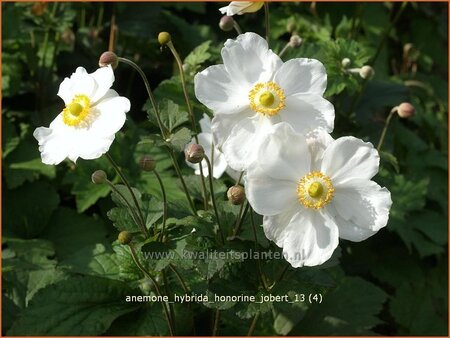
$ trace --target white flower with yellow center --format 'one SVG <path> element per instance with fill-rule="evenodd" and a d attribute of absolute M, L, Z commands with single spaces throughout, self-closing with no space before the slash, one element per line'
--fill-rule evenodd
<path fill-rule="evenodd" d="M 301 58 L 293 59 L 283 63 L 279 57 L 269 49 L 266 40 L 254 33 L 247 33 L 238 36 L 236 40 L 227 40 L 222 51 L 223 64 L 211 66 L 195 76 L 195 93 L 200 102 L 212 110 L 215 116 L 211 123 L 214 140 L 225 156 L 230 167 L 241 172 L 256 158 L 256 151 L 272 125 L 283 121 L 289 123 L 298 133 L 306 133 L 319 127 L 331 133 L 334 125 L 334 106 L 322 97 L 325 90 L 327 77 L 324 66 L 317 60 Z"/>
<path fill-rule="evenodd" d="M 354 241 L 361 241 L 371 236 L 387 224 L 392 201 L 389 190 L 381 187 L 370 179 L 378 172 L 379 164 L 378 153 L 371 144 L 353 137 L 344 137 L 334 140 L 325 132 L 313 141 L 307 140 L 303 135 L 296 133 L 286 122 L 274 126 L 271 134 L 263 142 L 258 153 L 258 159 L 249 167 L 247 174 L 246 195 L 251 205 L 257 213 L 264 215 L 263 226 L 266 237 L 282 247 L 284 256 L 293 267 L 320 265 L 330 258 L 338 243 L 338 238 Z"/>
<path fill-rule="evenodd" d="M 58 94 L 65 102 L 65 108 L 51 123 L 49 127 L 38 127 L 32 135 L 38 140 L 41 154 L 42 162 L 46 164 L 58 164 L 67 158 L 75 162 L 79 158 L 88 159 L 95 159 L 107 152 L 115 137 L 115 133 L 120 130 L 125 122 L 126 114 L 130 109 L 130 102 L 127 98 L 119 96 L 114 90 L 110 89 L 114 81 L 113 69 L 109 66 L 97 70 L 89 75 L 84 68 L 80 67 L 68 78 L 61 83 Z"/>
<path fill-rule="evenodd" d="M 213 173 L 213 177 L 217 179 L 221 177 L 225 171 L 231 178 L 237 180 L 240 174 L 240 173 L 234 170 L 229 167 L 224 156 L 220 150 L 214 145 L 213 139 L 211 131 L 211 119 L 205 113 L 200 121 L 199 121 L 202 132 L 197 135 L 198 137 L 199 143 L 204 149 L 205 153 L 211 161 Z M 200 161 L 202 162 L 196 164 L 186 161 L 187 165 L 194 169 L 196 175 L 200 175 L 200 165 L 201 163 L 204 176 L 207 177 L 209 174 L 208 166 L 205 160 Z M 193 138 L 191 143 L 195 143 L 195 139 Z M 186 147 L 190 146 L 188 144 Z"/>
<path fill-rule="evenodd" d="M 232 16 L 236 14 L 241 15 L 245 13 L 250 13 L 255 12 L 262 8 L 264 4 L 264 2 L 258 1 L 232 1 L 229 5 L 221 8 L 218 10 L 223 14 L 224 14 L 228 16 Z"/>

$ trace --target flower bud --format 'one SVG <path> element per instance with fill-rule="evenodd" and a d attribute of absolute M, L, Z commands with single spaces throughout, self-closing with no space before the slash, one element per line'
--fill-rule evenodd
<path fill-rule="evenodd" d="M 293 34 L 290 38 L 289 44 L 291 46 L 289 47 L 296 48 L 300 47 L 302 40 L 299 35 Z"/>
<path fill-rule="evenodd" d="M 369 65 L 365 65 L 360 69 L 359 74 L 363 79 L 369 79 L 373 77 L 375 73 L 374 69 L 370 66 Z"/>
<path fill-rule="evenodd" d="M 35 2 L 32 7 L 31 10 L 32 14 L 33 14 L 36 16 L 42 16 L 46 10 L 48 6 L 48 3 L 46 2 Z"/>
<path fill-rule="evenodd" d="M 407 118 L 411 117 L 415 115 L 415 107 L 411 104 L 407 102 L 402 102 L 397 108 L 397 112 L 400 118 Z"/>
<path fill-rule="evenodd" d="M 100 56 L 99 61 L 99 67 L 105 67 L 109 65 L 114 69 L 116 69 L 119 63 L 117 55 L 113 52 L 107 51 Z"/>
<path fill-rule="evenodd" d="M 230 187 L 227 192 L 227 196 L 230 203 L 234 205 L 238 205 L 242 204 L 245 200 L 246 199 L 245 190 L 241 185 L 237 185 Z"/>
<path fill-rule="evenodd" d="M 158 41 L 161 45 L 165 45 L 169 43 L 171 40 L 171 35 L 167 32 L 160 32 L 158 36 Z"/>
<path fill-rule="evenodd" d="M 130 243 L 132 239 L 132 234 L 127 231 L 121 231 L 118 236 L 118 242 L 123 245 L 126 245 Z"/>
<path fill-rule="evenodd" d="M 147 171 L 152 171 L 154 170 L 156 166 L 156 162 L 154 158 L 149 155 L 143 155 L 139 161 L 139 165 L 142 170 Z"/>
<path fill-rule="evenodd" d="M 102 184 L 106 182 L 107 181 L 107 177 L 106 173 L 102 170 L 97 170 L 92 174 L 91 178 L 93 183 L 96 184 Z"/>
<path fill-rule="evenodd" d="M 234 19 L 230 16 L 224 15 L 220 20 L 219 22 L 219 26 L 221 30 L 225 31 L 229 31 L 233 30 L 234 26 Z"/>
<path fill-rule="evenodd" d="M 403 46 L 403 52 L 405 56 L 409 55 L 412 51 L 414 47 L 415 46 L 411 43 L 408 43 Z"/>
<path fill-rule="evenodd" d="M 187 147 L 185 151 L 185 155 L 186 161 L 190 162 L 191 163 L 200 163 L 203 159 L 205 154 L 204 149 L 200 144 L 192 143 L 187 146 Z"/>
<path fill-rule="evenodd" d="M 351 62 L 352 61 L 348 58 L 344 58 L 343 60 L 342 58 L 341 64 L 343 68 L 348 68 L 350 66 Z"/>

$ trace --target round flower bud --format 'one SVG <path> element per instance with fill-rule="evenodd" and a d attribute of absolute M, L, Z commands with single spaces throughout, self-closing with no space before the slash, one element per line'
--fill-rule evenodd
<path fill-rule="evenodd" d="M 367 64 L 360 69 L 359 74 L 363 79 L 369 79 L 374 76 L 375 72 L 373 68 Z"/>
<path fill-rule="evenodd" d="M 343 60 L 342 58 L 341 64 L 343 68 L 348 68 L 350 66 L 351 62 L 352 61 L 348 58 L 344 58 Z"/>
<path fill-rule="evenodd" d="M 161 45 L 165 45 L 171 41 L 171 35 L 167 32 L 160 32 L 158 36 L 158 41 Z"/>
<path fill-rule="evenodd" d="M 230 187 L 227 192 L 227 196 L 230 203 L 234 205 L 238 205 L 242 204 L 245 200 L 246 199 L 245 190 L 241 185 L 237 185 Z"/>
<path fill-rule="evenodd" d="M 190 162 L 191 163 L 200 163 L 203 159 L 205 154 L 204 149 L 201 145 L 194 143 L 190 143 L 187 147 L 185 151 L 185 155 L 186 161 Z"/>
<path fill-rule="evenodd" d="M 118 242 L 123 245 L 126 245 L 130 243 L 132 239 L 132 234 L 127 231 L 121 231 L 118 236 Z"/>
<path fill-rule="evenodd" d="M 294 48 L 298 48 L 301 44 L 302 42 L 302 38 L 301 40 L 300 36 L 295 34 L 290 37 L 290 39 L 289 43 L 290 47 Z"/>
<path fill-rule="evenodd" d="M 415 46 L 411 43 L 408 43 L 403 46 L 403 51 L 404 55 L 409 55 L 413 49 L 414 47 Z"/>
<path fill-rule="evenodd" d="M 109 51 L 106 51 L 100 56 L 99 61 L 99 67 L 105 67 L 109 65 L 114 69 L 117 68 L 119 62 L 118 59 L 117 55 L 113 52 Z"/>
<path fill-rule="evenodd" d="M 398 106 L 397 111 L 399 117 L 404 118 L 408 118 L 415 115 L 415 107 L 411 104 L 407 102 L 403 102 Z"/>
<path fill-rule="evenodd" d="M 221 30 L 225 31 L 229 31 L 233 30 L 234 26 L 234 19 L 230 16 L 225 15 L 220 19 L 219 24 L 219 26 Z"/>
<path fill-rule="evenodd" d="M 156 162 L 154 158 L 149 155 L 143 155 L 139 161 L 139 165 L 142 170 L 147 171 L 152 171 L 154 170 L 156 166 Z"/>
<path fill-rule="evenodd" d="M 102 170 L 97 170 L 92 174 L 91 178 L 93 183 L 96 184 L 102 184 L 106 182 L 107 181 L 107 177 L 106 173 Z"/>

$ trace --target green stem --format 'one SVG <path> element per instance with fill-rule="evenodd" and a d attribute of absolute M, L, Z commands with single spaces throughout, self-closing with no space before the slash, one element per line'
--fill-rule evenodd
<path fill-rule="evenodd" d="M 239 232 L 246 215 L 250 207 L 250 204 L 247 202 L 246 206 L 243 213 L 240 218 L 239 221 L 236 226 L 233 232 L 233 237 L 237 236 Z"/>
<path fill-rule="evenodd" d="M 277 279 L 274 282 L 269 288 L 269 290 L 271 290 L 282 280 L 290 266 L 290 265 L 288 262 L 284 268 L 283 268 L 279 274 Z"/>
<path fill-rule="evenodd" d="M 249 329 L 247 333 L 247 336 L 252 336 L 258 320 L 260 315 L 259 311 L 254 317 L 251 324 Z"/>
<path fill-rule="evenodd" d="M 214 321 L 212 336 L 216 336 L 218 331 L 219 324 L 220 318 L 220 310 L 217 309 L 215 312 Z"/>
<path fill-rule="evenodd" d="M 288 42 L 283 48 L 278 55 L 281 58 L 284 54 L 289 48 L 290 46 L 290 42 Z"/>
<path fill-rule="evenodd" d="M 167 136 L 166 131 L 162 123 L 159 110 L 155 99 L 148 80 L 144 72 L 143 71 L 137 64 L 130 60 L 122 57 L 118 57 L 118 61 L 126 64 L 130 66 L 136 70 L 138 72 L 142 79 L 146 88 L 147 92 L 149 98 L 157 120 L 158 126 L 161 132 L 162 137 L 167 140 Z"/>
<path fill-rule="evenodd" d="M 234 20 L 233 25 L 233 26 L 239 36 L 240 35 L 242 34 L 242 30 L 238 23 Z"/>
<path fill-rule="evenodd" d="M 173 150 L 169 148 L 169 153 L 172 159 L 174 166 L 175 169 L 180 180 L 187 199 L 191 209 L 192 210 L 194 215 L 198 215 L 194 204 L 192 200 L 181 172 L 181 170 L 175 157 Z"/>
<path fill-rule="evenodd" d="M 243 177 L 244 173 L 244 172 L 243 170 L 240 174 L 239 178 L 238 179 L 235 184 L 235 185 L 239 185 Z"/>
<path fill-rule="evenodd" d="M 158 296 L 162 298 L 162 294 L 159 285 L 155 279 L 151 275 L 142 265 L 139 261 L 135 250 L 132 244 L 130 244 L 132 243 L 128 244 L 134 262 L 144 275 L 152 281 L 155 287 L 155 290 Z M 174 336 L 174 333 L 172 321 L 166 302 L 162 302 L 162 304 L 168 325 L 171 337 L 172 336 Z"/>
<path fill-rule="evenodd" d="M 130 193 L 137 210 L 138 210 L 138 214 L 141 221 L 143 225 L 147 224 L 146 223 L 144 218 L 142 212 L 141 208 L 133 191 L 128 181 L 122 172 L 120 168 L 114 161 L 108 152 L 105 155 L 125 185 Z M 146 237 L 149 237 L 148 231 L 146 227 L 144 225 L 144 230 Z"/>
<path fill-rule="evenodd" d="M 383 47 L 388 37 L 390 32 L 400 17 L 407 5 L 407 2 L 403 2 L 399 10 L 396 14 L 394 18 L 389 25 L 386 30 L 381 41 L 380 42 L 378 46 L 375 54 L 371 62 L 372 65 L 374 65 L 377 59 L 380 54 Z"/>
<path fill-rule="evenodd" d="M 264 2 L 265 18 L 265 22 L 266 36 L 266 40 L 269 45 L 270 35 L 270 29 L 269 12 L 269 2 L 265 1 L 267 2 Z"/>
<path fill-rule="evenodd" d="M 191 126 L 194 133 L 194 137 L 197 144 L 199 143 L 197 126 L 196 125 L 195 118 L 191 103 L 187 89 L 185 76 L 181 59 L 172 41 L 168 41 L 167 45 L 171 51 L 176 61 L 179 70 L 181 82 L 182 87 L 184 96 L 188 110 Z M 207 197 L 205 179 L 202 166 L 199 166 L 200 171 L 201 181 L 204 198 L 204 203 L 206 206 L 206 201 Z"/>
<path fill-rule="evenodd" d="M 168 280 L 165 271 L 165 269 L 164 268 L 161 272 L 164 284 L 164 286 L 165 292 L 167 296 L 172 293 L 171 292 L 168 284 Z M 173 326 L 173 330 L 176 331 L 176 324 L 174 311 L 172 303 L 169 303 L 169 309 L 171 321 Z"/>
<path fill-rule="evenodd" d="M 382 146 L 384 141 L 387 130 L 393 115 L 397 112 L 397 107 L 393 108 L 395 109 L 392 109 L 387 118 L 378 143 L 377 148 L 378 152 L 380 152 Z"/>
<path fill-rule="evenodd" d="M 189 290 L 184 280 L 181 275 L 177 270 L 173 264 L 171 263 L 169 266 L 176 276 L 182 287 L 184 292 L 187 294 L 189 293 Z"/>
<path fill-rule="evenodd" d="M 263 286 L 265 290 L 269 290 L 269 285 L 268 287 L 267 282 L 265 274 L 263 272 L 261 264 L 261 260 L 258 254 L 258 265 L 259 275 L 262 285 Z M 257 237 L 256 228 L 253 215 L 253 209 L 251 209 L 250 212 L 250 216 L 253 234 L 254 238 L 255 246 L 255 252 L 257 249 L 257 243 L 258 245 Z"/>
<path fill-rule="evenodd" d="M 159 174 L 156 170 L 153 170 L 154 173 L 158 181 L 162 192 L 163 202 L 163 218 L 162 229 L 160 235 L 160 239 L 163 240 L 166 223 L 168 215 L 168 204 L 165 188 L 161 178 Z"/>
<path fill-rule="evenodd" d="M 145 224 L 143 224 L 140 220 L 139 216 L 136 214 L 135 210 L 128 201 L 125 197 L 114 185 L 111 181 L 107 180 L 107 183 L 111 188 L 125 203 L 128 207 L 130 214 L 130 215 L 135 223 L 141 230 L 145 237 L 148 237 L 148 233 L 146 231 Z"/>
<path fill-rule="evenodd" d="M 223 245 L 225 241 L 223 231 L 221 226 L 220 221 L 219 213 L 217 208 L 216 201 L 214 194 L 213 185 L 213 176 L 211 175 L 212 171 L 211 163 L 210 162 L 207 156 L 205 154 L 204 159 L 207 164 L 208 168 L 208 172 L 210 173 L 208 176 L 209 180 L 210 190 L 211 199 L 216 218 L 219 230 L 222 243 Z"/>

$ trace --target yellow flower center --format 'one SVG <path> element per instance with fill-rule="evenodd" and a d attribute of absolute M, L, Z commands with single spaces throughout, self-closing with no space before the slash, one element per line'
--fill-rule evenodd
<path fill-rule="evenodd" d="M 63 114 L 62 118 L 64 123 L 69 126 L 85 126 L 89 123 L 88 119 L 90 111 L 90 102 L 89 98 L 85 95 L 76 95 L 70 103 L 66 105 L 66 106 L 63 110 Z"/>
<path fill-rule="evenodd" d="M 298 199 L 301 204 L 307 208 L 317 209 L 321 209 L 331 201 L 333 197 L 335 190 L 329 177 L 318 171 L 313 171 L 300 179 L 297 186 L 297 193 Z"/>
<path fill-rule="evenodd" d="M 256 112 L 269 116 L 274 116 L 278 114 L 280 110 L 285 107 L 285 96 L 284 92 L 276 83 L 272 82 L 267 82 L 265 83 L 258 83 L 251 89 L 249 93 L 250 107 Z"/>

